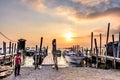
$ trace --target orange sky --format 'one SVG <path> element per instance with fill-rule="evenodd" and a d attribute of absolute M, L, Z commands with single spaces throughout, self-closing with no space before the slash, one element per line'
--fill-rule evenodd
<path fill-rule="evenodd" d="M 98 36 L 101 32 L 103 35 L 103 46 L 104 46 L 106 39 L 106 35 L 107 27 L 109 22 L 111 23 L 110 32 L 110 36 L 109 41 L 111 41 L 111 35 L 115 33 L 115 40 L 118 40 L 118 33 L 120 29 L 120 22 L 119 24 L 120 16 L 120 1 L 116 0 L 67 0 L 18 0 L 1 0 L 0 3 L 0 12 L 1 10 L 0 19 L 0 32 L 4 33 L 5 35 L 16 42 L 19 38 L 23 38 L 27 40 L 26 44 L 28 45 L 26 46 L 35 46 L 37 43 L 39 46 L 40 38 L 41 37 L 43 37 L 43 40 L 44 46 L 51 46 L 52 39 L 56 38 L 57 40 L 57 46 L 58 48 L 71 46 L 76 44 L 85 47 L 90 47 L 90 36 L 91 32 L 94 32 L 94 34 L 97 39 L 99 45 L 99 36 Z M 9 41 L 0 35 L 0 39 L 1 39 L 0 43 L 2 46 L 2 42 L 5 41 L 8 43 Z M 71 40 L 69 40 L 65 39 L 69 36 L 70 33 Z"/>

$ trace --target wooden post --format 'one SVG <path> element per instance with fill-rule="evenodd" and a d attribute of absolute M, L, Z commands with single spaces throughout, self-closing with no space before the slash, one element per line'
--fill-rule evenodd
<path fill-rule="evenodd" d="M 101 52 L 102 40 L 102 34 L 100 34 L 100 54 L 101 56 Z"/>
<path fill-rule="evenodd" d="M 94 56 L 95 54 L 95 47 L 94 49 Z"/>
<path fill-rule="evenodd" d="M 120 52 L 120 31 L 119 34 L 119 39 L 117 52 L 117 58 L 119 58 Z"/>
<path fill-rule="evenodd" d="M 98 52 L 97 43 L 96 39 L 94 39 L 95 43 L 96 53 L 96 68 L 98 68 Z"/>
<path fill-rule="evenodd" d="M 54 63 L 56 70 L 58 70 L 57 58 L 56 51 L 56 39 L 53 39 L 52 44 L 52 51 Z"/>
<path fill-rule="evenodd" d="M 14 43 L 12 43 L 12 56 L 13 54 L 14 49 L 13 51 L 14 46 Z"/>
<path fill-rule="evenodd" d="M 3 48 L 4 60 L 4 65 L 6 61 L 5 62 L 6 58 L 6 42 L 3 42 Z"/>
<path fill-rule="evenodd" d="M 106 55 L 105 59 L 106 57 L 105 62 L 107 59 L 107 52 L 108 44 L 107 46 L 108 43 L 109 35 L 110 23 L 108 23 L 107 35 L 106 42 L 106 52 L 105 57 Z"/>
<path fill-rule="evenodd" d="M 9 55 L 11 52 L 11 42 L 9 42 Z"/>
<path fill-rule="evenodd" d="M 93 32 L 91 32 L 91 54 L 93 54 Z"/>
<path fill-rule="evenodd" d="M 17 42 L 17 53 L 19 52 L 19 48 L 18 45 L 19 47 L 19 42 Z"/>
<path fill-rule="evenodd" d="M 82 54 L 84 50 L 83 51 L 83 46 L 82 49 Z"/>
<path fill-rule="evenodd" d="M 41 37 L 40 45 L 39 56 L 41 52 L 42 51 L 42 47 L 43 37 Z"/>
<path fill-rule="evenodd" d="M 36 52 L 34 56 L 35 58 L 34 64 L 35 62 L 35 70 L 38 66 L 38 62 L 37 57 L 37 52 L 38 46 L 36 44 Z"/>
<path fill-rule="evenodd" d="M 14 54 L 16 51 L 16 44 L 15 42 L 14 49 Z"/>
<path fill-rule="evenodd" d="M 114 61 L 113 59 L 114 68 L 116 68 L 116 59 L 115 61 L 116 52 L 114 44 L 114 35 L 112 35 L 112 37 L 113 45 L 112 43 L 113 51 Z"/>
<path fill-rule="evenodd" d="M 11 59 L 11 68 L 14 64 L 14 54 L 12 53 L 14 53 L 13 49 L 14 47 L 14 43 L 12 43 L 12 49 L 11 54 L 12 52 Z"/>
<path fill-rule="evenodd" d="M 47 45 L 46 52 L 48 56 L 48 47 Z"/>
<path fill-rule="evenodd" d="M 38 63 L 40 63 L 39 61 L 41 60 L 39 60 L 41 56 L 42 49 L 43 37 L 41 37 L 40 43 L 40 47 L 39 54 Z M 40 64 L 40 65 L 41 65 L 42 64 Z"/>
<path fill-rule="evenodd" d="M 119 42 L 120 40 L 120 31 L 119 33 Z"/>

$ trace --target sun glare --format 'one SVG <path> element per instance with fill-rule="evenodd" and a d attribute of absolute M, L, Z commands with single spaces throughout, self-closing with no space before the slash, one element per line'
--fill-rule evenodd
<path fill-rule="evenodd" d="M 65 33 L 65 37 L 67 41 L 71 41 L 73 36 L 71 33 L 67 33 L 66 35 Z"/>

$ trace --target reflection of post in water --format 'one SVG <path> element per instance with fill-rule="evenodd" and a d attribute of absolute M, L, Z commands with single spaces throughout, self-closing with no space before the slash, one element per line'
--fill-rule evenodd
<path fill-rule="evenodd" d="M 52 44 L 52 51 L 54 64 L 56 70 L 58 70 L 57 58 L 56 51 L 56 39 L 53 39 Z"/>

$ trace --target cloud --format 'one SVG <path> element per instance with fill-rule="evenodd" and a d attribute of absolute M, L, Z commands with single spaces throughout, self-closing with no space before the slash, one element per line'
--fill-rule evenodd
<path fill-rule="evenodd" d="M 74 19 L 72 18 L 81 19 L 88 19 L 101 17 L 103 16 L 114 15 L 119 17 L 120 15 L 120 1 L 118 0 L 21 0 L 24 2 L 28 4 L 33 6 L 33 7 L 41 12 L 43 11 L 47 13 L 55 14 L 55 13 L 59 15 L 66 16 L 68 17 L 66 18 L 70 18 Z"/>
<path fill-rule="evenodd" d="M 29 6 L 33 6 L 36 10 L 43 11 L 47 8 L 44 3 L 45 0 L 22 0 L 22 2 L 28 4 Z"/>
<path fill-rule="evenodd" d="M 111 33 L 115 34 L 119 34 L 120 30 L 120 25 L 118 26 L 116 27 L 118 28 L 115 28 L 111 29 Z"/>

